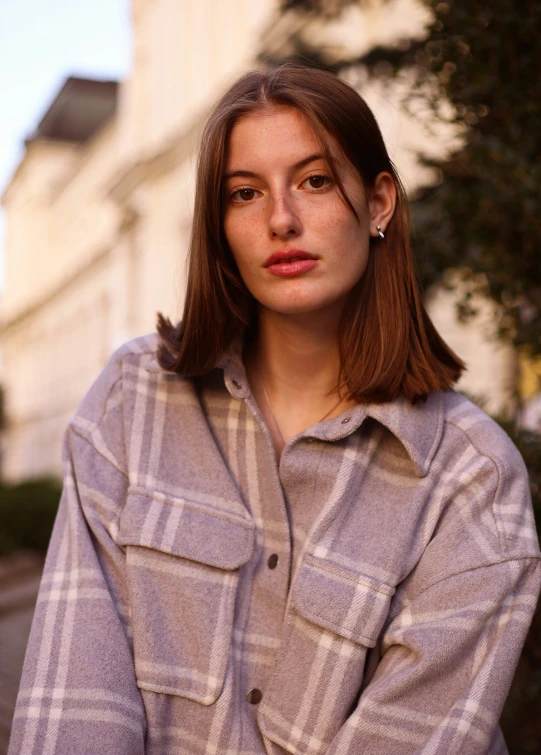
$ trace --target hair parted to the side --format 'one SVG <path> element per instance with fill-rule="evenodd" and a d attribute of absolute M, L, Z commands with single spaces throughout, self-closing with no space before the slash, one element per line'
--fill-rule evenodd
<path fill-rule="evenodd" d="M 355 212 L 336 171 L 328 144 L 328 134 L 334 138 L 369 189 L 380 172 L 387 171 L 394 179 L 397 191 L 396 210 L 385 231 L 385 240 L 372 239 L 368 263 L 363 276 L 351 292 L 343 314 L 339 333 L 341 362 L 340 388 L 343 394 L 359 402 L 387 402 L 402 395 L 413 402 L 424 399 L 432 391 L 450 389 L 464 369 L 464 364 L 447 346 L 434 327 L 423 305 L 409 241 L 410 225 L 407 198 L 395 168 L 389 157 L 373 113 L 359 94 L 333 74 L 291 63 L 267 70 L 249 72 L 232 85 L 215 107 L 204 129 L 199 156 L 186 298 L 182 321 L 176 327 L 159 313 L 158 328 L 161 339 L 158 358 L 162 368 L 190 377 L 202 375 L 214 368 L 220 356 L 235 337 L 254 325 L 257 305 L 242 280 L 224 234 L 223 226 L 224 204 L 223 179 L 229 135 L 234 124 L 243 115 L 275 105 L 287 105 L 295 108 L 306 118 L 321 146 L 338 188 L 351 210 Z"/>

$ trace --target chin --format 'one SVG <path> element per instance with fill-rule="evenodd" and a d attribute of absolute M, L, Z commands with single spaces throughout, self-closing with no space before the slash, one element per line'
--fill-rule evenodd
<path fill-rule="evenodd" d="M 343 300 L 342 296 L 329 298 L 310 296 L 299 296 L 293 297 L 287 297 L 287 299 L 260 301 L 260 304 L 268 310 L 275 313 L 287 316 L 294 316 L 315 314 L 327 310 L 331 310 L 337 307 L 341 307 Z"/>

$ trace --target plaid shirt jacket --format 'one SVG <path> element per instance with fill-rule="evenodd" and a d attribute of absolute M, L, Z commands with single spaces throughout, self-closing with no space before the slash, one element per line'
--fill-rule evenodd
<path fill-rule="evenodd" d="M 410 755 L 501 755 L 507 752 L 498 720 L 536 603 L 541 578 L 540 557 L 523 461 L 509 439 L 485 414 L 456 392 L 433 393 L 426 403 L 413 406 L 403 401 L 357 407 L 304 431 L 288 443 L 277 465 L 268 432 L 249 390 L 238 348 L 225 355 L 218 369 L 195 381 L 162 371 L 155 360 L 156 335 L 130 341 L 115 354 L 82 403 L 66 432 L 64 490 L 43 576 L 14 719 L 9 755 L 262 755 Z"/>

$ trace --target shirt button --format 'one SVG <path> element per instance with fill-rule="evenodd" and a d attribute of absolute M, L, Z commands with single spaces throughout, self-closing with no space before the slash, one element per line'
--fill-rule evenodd
<path fill-rule="evenodd" d="M 247 695 L 247 699 L 250 704 L 257 704 L 261 701 L 262 697 L 262 693 L 260 689 L 257 688 L 253 688 L 248 691 Z"/>
<path fill-rule="evenodd" d="M 271 569 L 275 569 L 278 564 L 279 558 L 277 554 L 271 554 L 268 559 L 268 567 Z"/>
<path fill-rule="evenodd" d="M 241 389 L 241 385 L 238 381 L 234 380 L 232 382 L 234 387 L 239 390 Z"/>
<path fill-rule="evenodd" d="M 351 418 L 350 417 L 346 417 L 346 418 L 342 420 L 341 424 L 347 424 L 350 420 Z"/>

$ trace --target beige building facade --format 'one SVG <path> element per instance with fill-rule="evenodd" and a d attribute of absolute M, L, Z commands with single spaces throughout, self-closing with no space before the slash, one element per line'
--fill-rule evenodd
<path fill-rule="evenodd" d="M 2 477 L 11 480 L 60 472 L 62 435 L 70 416 L 113 350 L 127 339 L 154 329 L 157 310 L 176 318 L 181 314 L 193 198 L 195 158 L 198 138 L 207 110 L 229 81 L 254 64 L 262 40 L 285 39 L 289 29 L 276 26 L 276 0 L 182 0 L 132 0 L 133 58 L 131 76 L 117 87 L 114 83 L 68 79 L 26 147 L 25 154 L 4 194 L 3 205 L 7 216 L 6 285 L 1 314 L 1 346 L 8 426 L 5 432 Z M 442 293 L 435 295 L 430 308 L 445 337 L 471 364 L 463 387 L 489 399 L 487 406 L 493 412 L 508 402 L 510 386 L 515 382 L 513 354 L 489 342 L 481 330 L 457 326 L 450 303 Z M 371 84 L 365 92 L 377 115 L 391 151 L 411 190 L 423 178 L 414 162 L 414 153 L 428 138 L 399 111 L 399 94 Z M 373 44 L 390 30 L 375 2 L 368 14 L 354 20 L 366 44 Z M 393 21 L 395 31 L 413 20 L 421 29 L 423 18 L 411 0 L 394 3 L 402 11 Z M 440 149 L 448 149 L 453 136 L 443 134 Z"/>

